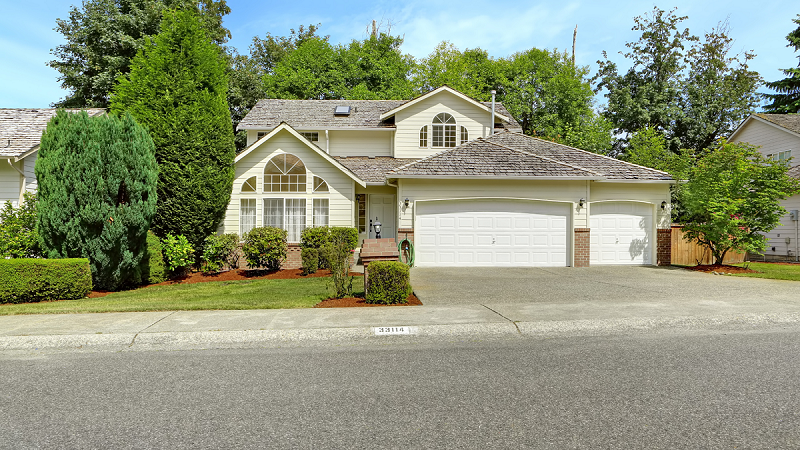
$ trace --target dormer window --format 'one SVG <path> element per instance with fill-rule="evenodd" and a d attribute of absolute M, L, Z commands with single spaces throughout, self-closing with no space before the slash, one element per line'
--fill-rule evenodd
<path fill-rule="evenodd" d="M 456 147 L 456 122 L 453 116 L 447 113 L 440 113 L 434 117 L 432 125 L 432 147 Z"/>

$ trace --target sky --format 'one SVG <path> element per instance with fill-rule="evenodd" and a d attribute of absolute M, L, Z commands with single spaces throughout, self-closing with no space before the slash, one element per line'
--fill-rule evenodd
<path fill-rule="evenodd" d="M 430 54 L 438 43 L 448 40 L 461 50 L 480 47 L 494 57 L 502 57 L 531 48 L 571 50 L 573 30 L 577 24 L 576 63 L 590 66 L 593 75 L 603 51 L 622 68 L 628 67 L 619 52 L 626 50 L 625 43 L 638 40 L 640 33 L 632 31 L 633 17 L 647 13 L 655 6 L 664 9 L 678 8 L 677 14 L 689 17 L 683 24 L 694 34 L 701 36 L 726 18 L 730 24 L 734 51 L 754 51 L 757 55 L 750 65 L 768 81 L 785 78 L 779 69 L 798 66 L 798 54 L 786 46 L 785 36 L 797 26 L 792 21 L 800 12 L 797 0 L 743 1 L 674 1 L 670 3 L 654 3 L 634 1 L 599 2 L 595 1 L 501 2 L 481 0 L 467 0 L 455 2 L 435 2 L 414 0 L 385 2 L 345 0 L 272 2 L 263 0 L 227 0 L 232 11 L 223 21 L 232 34 L 229 44 L 245 54 L 253 37 L 271 34 L 281 36 L 302 24 L 321 24 L 320 34 L 329 35 L 332 43 L 343 43 L 366 37 L 372 20 L 376 20 L 395 35 L 404 36 L 403 52 L 420 59 Z M 45 64 L 53 58 L 51 50 L 64 43 L 63 36 L 53 30 L 57 18 L 67 18 L 71 4 L 80 4 L 80 0 L 0 0 L 0 108 L 40 108 L 49 106 L 67 95 L 60 85 L 57 72 Z"/>

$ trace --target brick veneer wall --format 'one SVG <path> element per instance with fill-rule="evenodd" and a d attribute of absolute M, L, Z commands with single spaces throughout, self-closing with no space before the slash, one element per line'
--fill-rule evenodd
<path fill-rule="evenodd" d="M 672 239 L 671 235 L 672 231 L 670 227 L 669 229 L 657 229 L 657 265 L 662 266 L 671 265 L 671 243 Z"/>
<path fill-rule="evenodd" d="M 299 243 L 289 243 L 287 246 L 287 257 L 281 266 L 281 269 L 297 269 L 302 267 L 301 250 Z M 248 268 L 247 261 L 242 251 L 242 244 L 239 244 L 238 248 L 239 262 L 239 268 L 244 269 Z"/>
<path fill-rule="evenodd" d="M 590 228 L 574 228 L 574 267 L 588 267 L 590 264 Z"/>

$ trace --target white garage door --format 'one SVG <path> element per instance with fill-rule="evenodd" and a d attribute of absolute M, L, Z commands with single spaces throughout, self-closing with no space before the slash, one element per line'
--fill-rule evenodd
<path fill-rule="evenodd" d="M 590 223 L 590 265 L 603 264 L 652 264 L 652 246 L 653 236 L 652 205 L 632 202 L 601 202 L 591 204 Z"/>
<path fill-rule="evenodd" d="M 452 201 L 418 202 L 415 226 L 415 265 L 422 266 L 566 266 L 568 258 L 568 224 L 569 208 L 564 204 L 544 202 L 497 200 L 460 200 Z"/>

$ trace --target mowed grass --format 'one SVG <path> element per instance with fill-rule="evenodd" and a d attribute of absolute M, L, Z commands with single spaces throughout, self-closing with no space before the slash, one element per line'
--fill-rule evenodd
<path fill-rule="evenodd" d="M 226 281 L 146 287 L 130 291 L 112 293 L 104 297 L 21 304 L 0 304 L 0 315 L 26 314 L 87 313 L 147 311 L 196 310 L 223 310 L 309 308 L 331 296 L 326 282 L 328 278 L 310 278 L 306 279 Z M 353 287 L 356 294 L 363 294 L 363 283 L 359 277 L 353 280 Z"/>
<path fill-rule="evenodd" d="M 759 273 L 751 273 L 733 274 L 734 276 L 747 277 L 763 278 L 796 281 L 800 281 L 800 264 L 777 264 L 750 262 L 751 263 L 735 264 L 735 266 L 742 267 L 748 267 L 749 269 L 757 271 Z"/>

